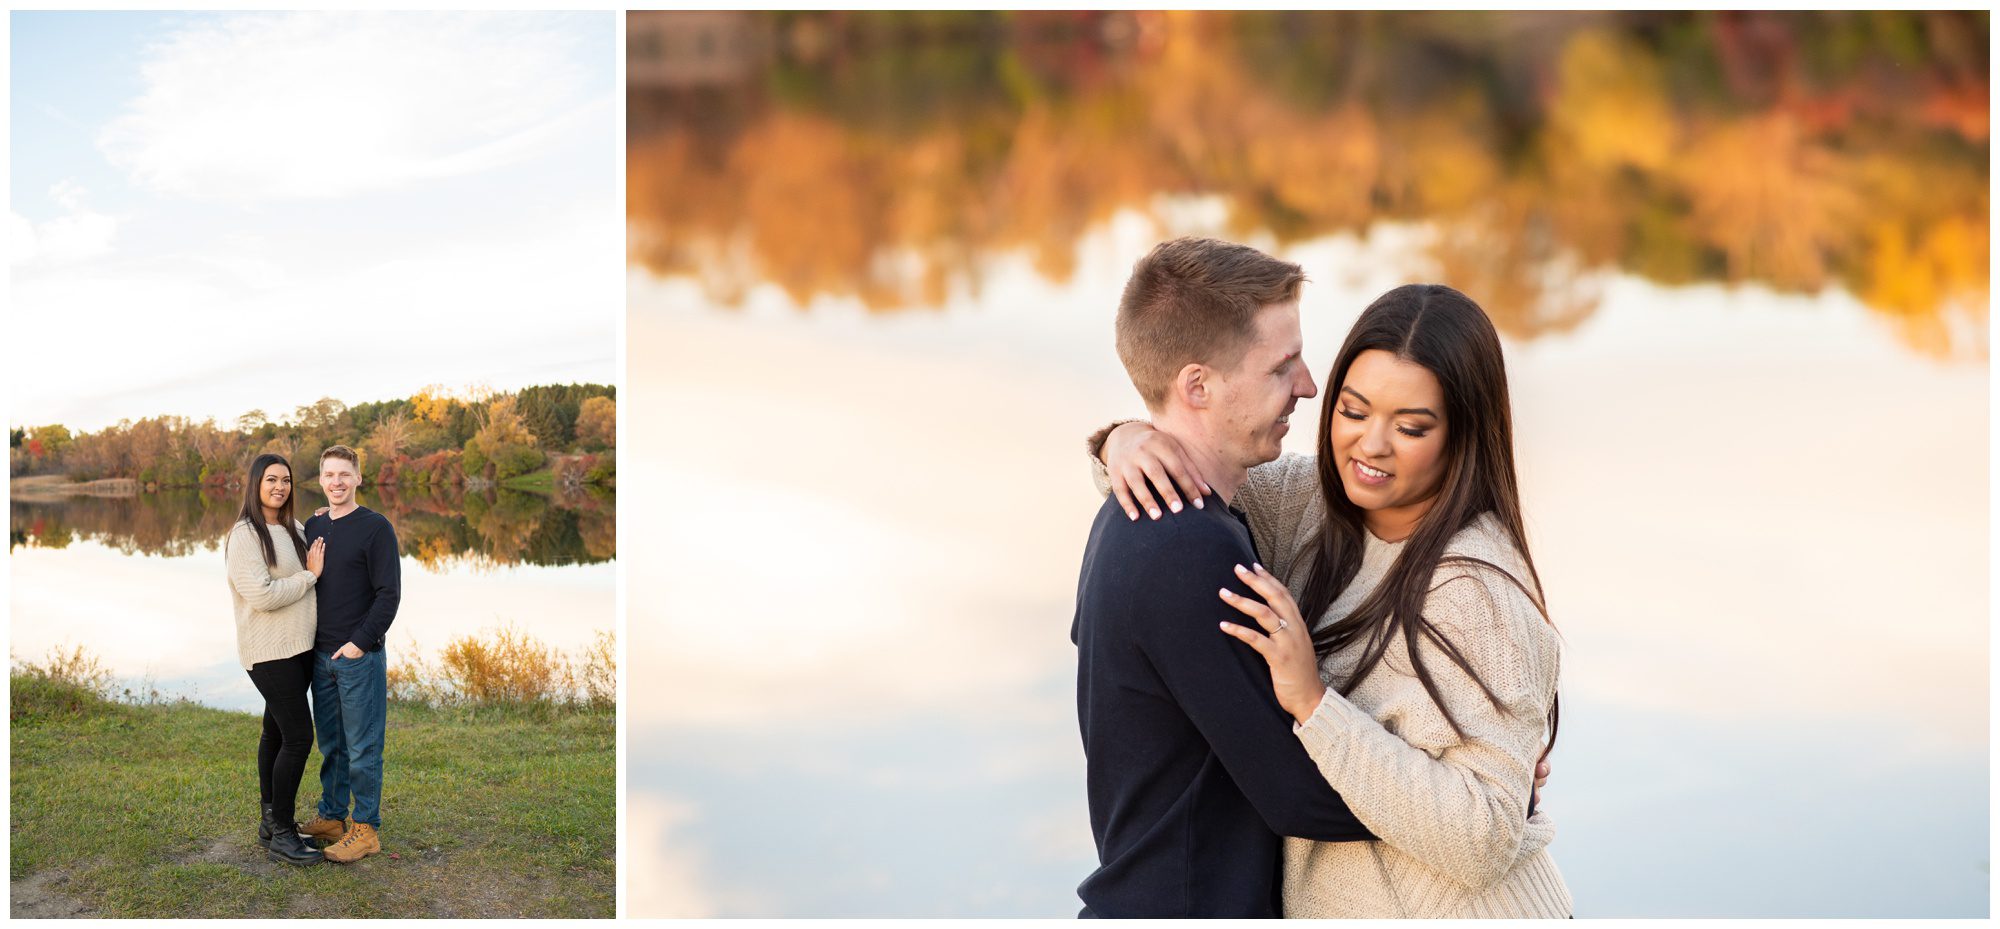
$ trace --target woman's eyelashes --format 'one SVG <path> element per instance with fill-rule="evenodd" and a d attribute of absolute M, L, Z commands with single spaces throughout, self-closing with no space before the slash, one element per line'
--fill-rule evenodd
<path fill-rule="evenodd" d="M 1398 424 L 1396 428 L 1399 433 L 1412 438 L 1423 438 L 1428 434 L 1428 430 L 1402 426 Z M 1344 406 L 1337 407 L 1339 414 L 1354 421 L 1363 421 L 1367 418 L 1366 414 Z"/>

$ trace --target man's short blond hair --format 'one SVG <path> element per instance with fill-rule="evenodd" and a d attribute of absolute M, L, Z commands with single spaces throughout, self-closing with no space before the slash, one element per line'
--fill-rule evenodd
<path fill-rule="evenodd" d="M 358 452 L 347 446 L 343 445 L 334 445 L 323 450 L 320 456 L 320 464 L 323 469 L 325 460 L 331 458 L 344 460 L 354 465 L 357 471 L 359 470 Z"/>
<path fill-rule="evenodd" d="M 1306 277 L 1299 265 L 1278 259 L 1249 246 L 1208 238 L 1182 237 L 1159 244 L 1136 263 L 1121 297 L 1115 323 L 1117 351 L 1135 387 L 1152 410 L 1162 407 L 1173 380 L 1187 364 L 1196 363 L 1232 370 L 1241 360 L 1254 337 L 1254 317 L 1263 307 L 1295 300 Z"/>

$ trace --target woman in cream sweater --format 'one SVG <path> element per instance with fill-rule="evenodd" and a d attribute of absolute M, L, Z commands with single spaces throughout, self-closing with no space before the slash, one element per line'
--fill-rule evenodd
<path fill-rule="evenodd" d="M 321 860 L 320 852 L 306 844 L 297 833 L 294 819 L 296 795 L 315 733 L 307 699 L 311 684 L 316 623 L 315 583 L 323 567 L 324 542 L 307 546 L 294 515 L 291 468 L 282 456 L 263 453 L 252 462 L 247 477 L 244 503 L 224 546 L 236 624 L 239 660 L 266 701 L 257 761 L 263 813 L 257 836 L 274 860 L 292 864 L 312 864 Z"/>
<path fill-rule="evenodd" d="M 1253 646 L 1269 662 L 1279 702 L 1296 720 L 1295 733 L 1328 781 L 1377 840 L 1345 844 L 1286 838 L 1283 890 L 1287 917 L 1568 917 L 1572 900 L 1547 848 L 1554 826 L 1542 812 L 1530 816 L 1535 768 L 1554 736 L 1560 643 L 1543 606 L 1540 584 L 1525 542 L 1512 450 L 1511 417 L 1500 343 L 1488 317 L 1469 298 L 1443 285 L 1405 285 L 1382 296 L 1357 320 L 1329 375 L 1315 457 L 1291 455 L 1253 469 L 1236 498 L 1269 565 L 1243 565 L 1238 574 L 1265 602 L 1218 594 L 1251 620 L 1221 629 Z M 1200 483 L 1174 439 L 1135 422 L 1114 430 L 1103 447 L 1112 490 L 1145 495 L 1147 474 L 1181 473 Z"/>

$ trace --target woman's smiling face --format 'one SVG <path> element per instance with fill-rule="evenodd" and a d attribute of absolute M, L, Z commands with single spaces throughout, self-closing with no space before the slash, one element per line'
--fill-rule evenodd
<path fill-rule="evenodd" d="M 275 510 L 281 509 L 292 490 L 292 481 L 289 468 L 282 464 L 274 463 L 266 467 L 260 482 L 259 496 L 263 506 Z"/>
<path fill-rule="evenodd" d="M 1442 480 L 1446 423 L 1443 391 L 1435 375 L 1427 368 L 1377 348 L 1357 355 L 1332 401 L 1337 405 L 1328 438 L 1348 500 L 1367 512 L 1367 525 L 1377 536 L 1393 542 L 1407 536 L 1438 493 Z"/>

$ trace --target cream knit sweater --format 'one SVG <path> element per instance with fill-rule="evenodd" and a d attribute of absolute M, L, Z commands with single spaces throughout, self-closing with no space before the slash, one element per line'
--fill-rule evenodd
<path fill-rule="evenodd" d="M 1456 646 L 1510 713 L 1495 709 L 1475 683 L 1435 648 L 1425 650 L 1425 665 L 1467 736 L 1457 736 L 1414 674 L 1400 636 L 1360 685 L 1344 698 L 1331 689 L 1298 736 L 1329 782 L 1379 841 L 1336 844 L 1285 838 L 1284 914 L 1290 917 L 1567 917 L 1573 902 L 1547 847 L 1555 828 L 1544 809 L 1530 819 L 1524 815 L 1559 673 L 1560 640 L 1526 595 L 1489 569 L 1447 564 L 1437 571 L 1424 614 Z M 1267 567 L 1301 597 L 1312 538 L 1326 518 L 1314 458 L 1291 455 L 1254 469 L 1233 503 L 1246 512 Z M 1489 515 L 1451 539 L 1447 552 L 1485 559 L 1527 583 L 1525 564 L 1497 521 Z M 1403 546 L 1369 537 L 1357 578 L 1314 626 L 1345 616 L 1382 580 Z M 1320 674 L 1330 684 L 1346 680 L 1361 656 L 1356 648 L 1327 657 Z"/>
<path fill-rule="evenodd" d="M 266 566 L 260 541 L 250 524 L 239 520 L 225 540 L 225 556 L 234 609 L 240 663 L 246 671 L 259 662 L 291 657 L 313 648 L 317 628 L 316 598 L 313 594 L 316 576 L 304 568 L 294 547 L 280 525 L 269 525 L 277 560 L 276 567 Z"/>

